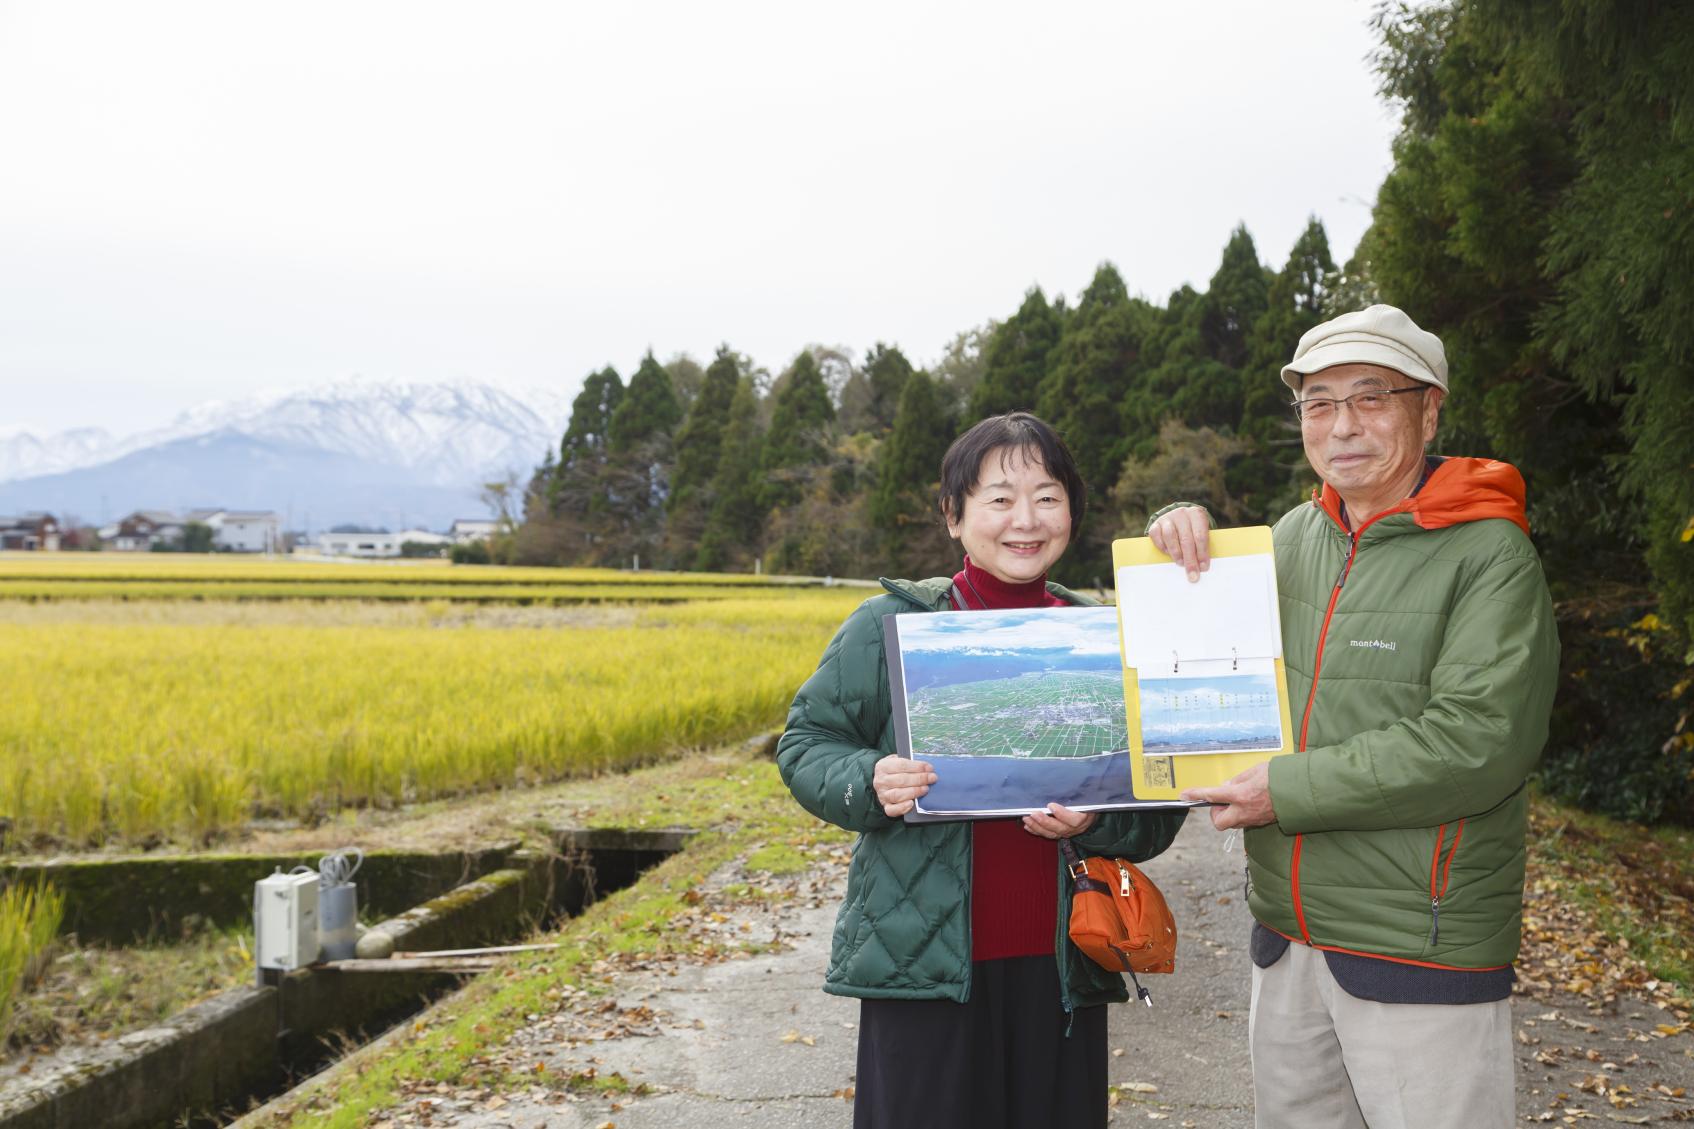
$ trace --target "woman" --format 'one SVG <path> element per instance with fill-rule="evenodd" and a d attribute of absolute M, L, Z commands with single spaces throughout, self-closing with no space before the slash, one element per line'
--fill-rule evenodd
<path fill-rule="evenodd" d="M 1020 411 L 983 420 L 953 442 L 941 464 L 940 511 L 949 533 L 966 550 L 961 572 L 924 581 L 882 580 L 887 593 L 866 601 L 846 621 L 795 698 L 776 756 L 785 782 L 807 811 L 857 833 L 846 898 L 837 919 L 825 991 L 862 998 L 854 1122 L 857 1129 L 899 1126 L 1105 1126 L 1107 1103 L 1105 1003 L 1128 999 L 1121 977 L 1092 963 L 1068 941 L 1069 891 L 1055 840 L 1071 837 L 1083 851 L 1146 860 L 1169 846 L 1185 812 L 1081 813 L 1056 805 L 1019 819 L 906 825 L 901 819 L 938 778 L 929 765 L 895 756 L 881 616 L 893 613 L 1077 605 L 1092 603 L 1045 578 L 1064 551 L 1084 513 L 1085 488 L 1067 447 L 1048 424 Z"/>

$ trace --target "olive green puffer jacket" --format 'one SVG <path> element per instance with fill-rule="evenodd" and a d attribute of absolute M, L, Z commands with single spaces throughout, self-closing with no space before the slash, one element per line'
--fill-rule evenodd
<path fill-rule="evenodd" d="M 776 756 L 783 779 L 801 805 L 825 821 L 860 833 L 854 845 L 847 892 L 836 922 L 824 990 L 834 994 L 867 998 L 968 1000 L 971 978 L 971 825 L 966 822 L 911 824 L 885 816 L 871 786 L 875 762 L 896 751 L 883 642 L 883 615 L 947 610 L 948 578 L 916 582 L 883 580 L 887 593 L 866 601 L 844 622 L 792 704 Z M 1162 852 L 1176 835 L 1185 810 L 1102 814 L 1090 830 L 1073 841 L 1085 851 L 1144 860 Z M 1068 939 L 1069 886 L 1056 844 L 1053 852 L 1060 893 L 1055 944 L 1065 1009 L 1128 999 L 1121 975 L 1100 968 L 1074 948 Z M 1072 604 L 1091 603 L 1055 584 L 1048 589 Z"/>
<path fill-rule="evenodd" d="M 1544 744 L 1560 654 L 1548 589 L 1523 519 L 1523 479 L 1507 464 L 1479 459 L 1447 459 L 1414 496 L 1350 533 L 1332 491 L 1282 517 L 1274 533 L 1285 662 L 1299 752 L 1271 760 L 1268 780 L 1278 822 L 1247 832 L 1251 910 L 1258 921 L 1294 939 L 1321 947 L 1444 967 L 1479 969 L 1508 965 L 1518 953 L 1525 860 L 1526 780 Z"/>

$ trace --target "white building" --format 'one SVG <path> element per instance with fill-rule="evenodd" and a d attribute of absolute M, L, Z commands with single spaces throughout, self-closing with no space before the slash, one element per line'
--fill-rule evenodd
<path fill-rule="evenodd" d="M 371 558 L 395 558 L 402 555 L 402 547 L 409 543 L 443 547 L 453 543 L 450 537 L 423 530 L 407 530 L 396 533 L 323 533 L 318 536 L 319 551 L 326 555 Z"/>
<path fill-rule="evenodd" d="M 454 544 L 465 544 L 476 541 L 485 541 L 491 538 L 499 527 L 495 520 L 473 519 L 456 519 L 450 528 L 449 536 Z"/>
<path fill-rule="evenodd" d="M 255 552 L 272 553 L 280 551 L 282 546 L 281 521 L 276 512 L 217 510 L 202 519 L 190 516 L 189 520 L 201 520 L 213 529 L 213 544 L 217 549 L 238 552 Z"/>

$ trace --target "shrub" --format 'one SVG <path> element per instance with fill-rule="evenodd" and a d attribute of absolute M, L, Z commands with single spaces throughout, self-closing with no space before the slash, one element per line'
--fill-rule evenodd
<path fill-rule="evenodd" d="M 1643 592 L 1567 601 L 1558 607 L 1562 649 L 1560 683 L 1549 741 L 1539 772 L 1544 787 L 1554 795 L 1609 815 L 1645 822 L 1670 822 L 1694 827 L 1694 734 L 1689 731 L 1687 706 L 1692 679 L 1673 634 L 1651 610 L 1651 597 Z"/>

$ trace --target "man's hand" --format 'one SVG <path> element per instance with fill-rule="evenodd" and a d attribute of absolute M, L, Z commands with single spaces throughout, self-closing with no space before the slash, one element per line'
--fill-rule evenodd
<path fill-rule="evenodd" d="M 1180 798 L 1189 801 L 1202 801 L 1225 806 L 1213 807 L 1210 812 L 1212 823 L 1219 830 L 1265 826 L 1277 820 L 1268 785 L 1268 762 L 1261 762 L 1237 775 L 1223 785 L 1207 788 L 1196 788 L 1183 791 Z"/>
<path fill-rule="evenodd" d="M 1210 525 L 1206 510 L 1199 506 L 1183 506 L 1160 517 L 1149 529 L 1148 533 L 1153 545 L 1186 570 L 1189 582 L 1197 582 L 1200 574 L 1209 570 L 1210 557 L 1209 548 Z"/>
<path fill-rule="evenodd" d="M 1037 836 L 1054 840 L 1069 838 L 1086 832 L 1096 822 L 1097 812 L 1077 812 L 1055 803 L 1046 805 L 1046 811 L 1032 813 L 1023 817 L 1023 826 L 1026 831 Z"/>
<path fill-rule="evenodd" d="M 887 817 L 900 818 L 914 807 L 916 798 L 927 794 L 930 785 L 938 779 L 929 763 L 905 759 L 892 754 L 882 758 L 876 763 L 873 774 L 873 789 Z"/>

